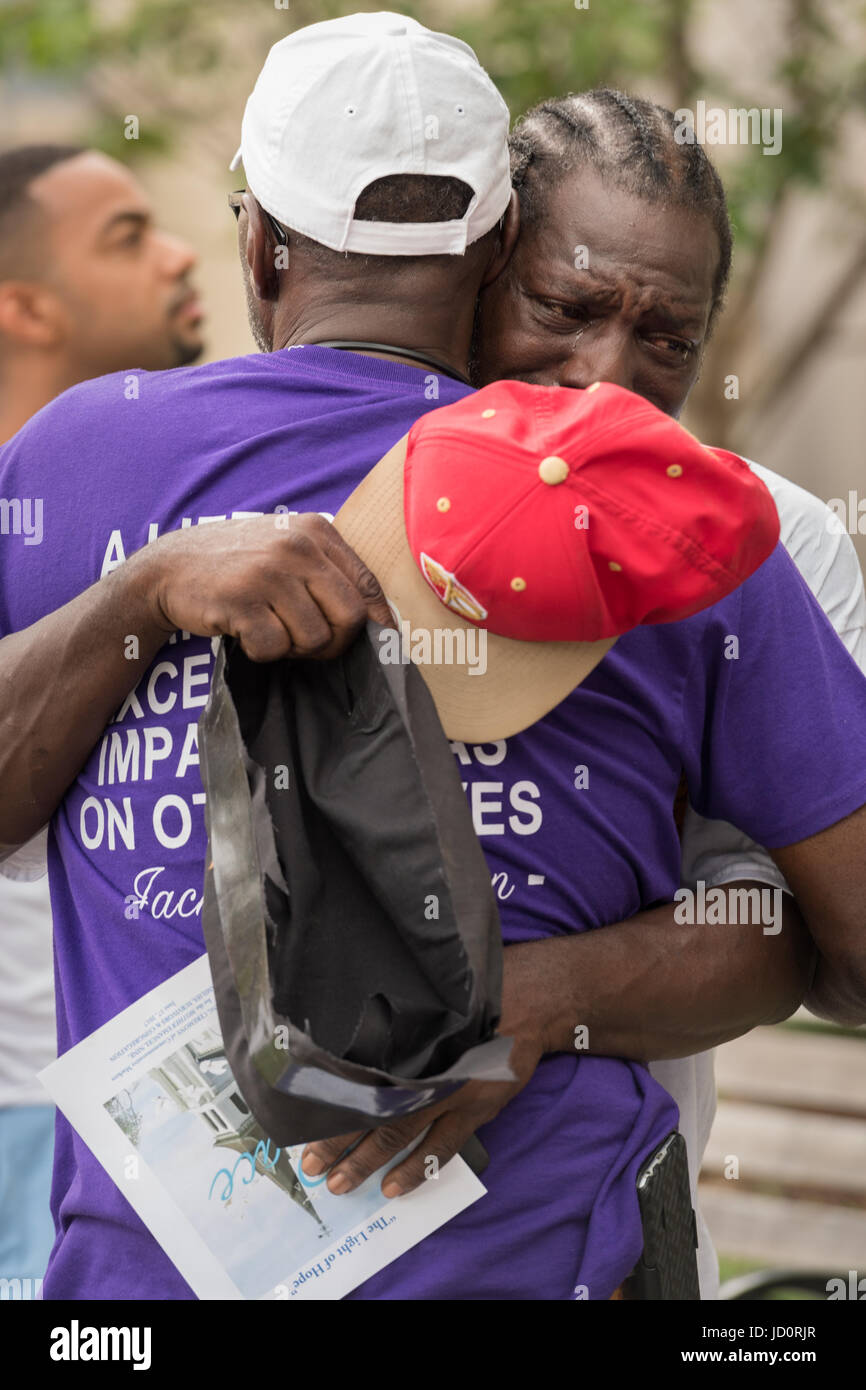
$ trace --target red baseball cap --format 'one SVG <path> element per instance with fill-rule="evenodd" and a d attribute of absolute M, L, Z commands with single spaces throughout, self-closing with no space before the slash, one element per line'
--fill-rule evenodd
<path fill-rule="evenodd" d="M 407 635 L 439 628 L 456 633 L 474 626 L 487 631 L 485 672 L 441 654 L 419 662 L 449 737 L 477 741 L 506 737 L 546 714 L 595 667 L 617 636 L 640 624 L 679 621 L 715 603 L 742 583 L 769 555 L 779 539 L 779 520 L 771 495 L 745 462 L 733 454 L 703 447 L 686 429 L 642 398 L 613 384 L 597 383 L 585 390 L 503 381 L 422 417 L 361 483 L 335 518 L 335 525 L 380 581 Z"/>

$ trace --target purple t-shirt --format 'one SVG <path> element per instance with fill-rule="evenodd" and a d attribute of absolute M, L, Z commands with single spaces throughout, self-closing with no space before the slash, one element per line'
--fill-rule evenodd
<path fill-rule="evenodd" d="M 638 630 L 622 638 L 583 685 L 541 722 L 505 742 L 453 747 L 496 889 L 506 943 L 603 927 L 672 897 L 679 883 L 679 844 L 671 810 L 683 767 L 698 811 L 735 822 L 763 844 L 785 845 L 817 832 L 866 802 L 866 684 L 781 547 L 735 595 L 685 623 Z M 62 605 L 158 533 L 232 514 L 286 509 L 335 512 L 369 468 L 424 411 L 466 394 L 462 385 L 408 366 L 312 346 L 160 374 L 125 373 L 78 386 L 44 409 L 0 453 L 0 497 L 29 499 L 30 533 L 0 537 L 0 632 L 18 630 Z M 200 912 L 205 838 L 195 726 L 207 696 L 212 660 L 210 641 L 176 637 L 163 648 L 103 736 L 54 818 L 49 843 L 61 1053 L 203 953 Z M 478 1135 L 490 1153 L 486 1196 L 350 1295 L 352 1299 L 570 1299 L 581 1284 L 591 1298 L 606 1299 L 634 1264 L 641 1247 L 635 1171 L 677 1121 L 676 1107 L 641 1064 L 577 1053 L 546 1056 L 529 1085 Z M 191 1291 L 87 1148 L 59 1117 L 52 1204 L 59 1233 L 43 1289 L 46 1298 L 189 1298 Z"/>

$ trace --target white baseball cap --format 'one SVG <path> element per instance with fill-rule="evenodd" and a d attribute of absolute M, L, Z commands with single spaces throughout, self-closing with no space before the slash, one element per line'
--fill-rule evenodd
<path fill-rule="evenodd" d="M 396 13 L 381 12 L 356 14 L 304 27 L 272 46 L 244 110 L 240 147 L 230 167 L 243 161 L 249 188 L 263 208 L 282 224 L 334 250 L 382 255 L 458 254 L 492 228 L 507 209 L 511 193 L 507 140 L 509 115 L 503 99 L 467 44 Z M 451 176 L 470 185 L 474 193 L 463 218 L 433 223 L 396 223 L 355 220 L 357 196 L 374 180 L 400 174 Z"/>

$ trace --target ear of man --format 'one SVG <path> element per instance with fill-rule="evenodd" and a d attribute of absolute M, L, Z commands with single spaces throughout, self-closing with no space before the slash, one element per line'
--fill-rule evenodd
<path fill-rule="evenodd" d="M 515 249 L 520 229 L 520 202 L 516 191 L 512 190 L 510 201 L 502 220 L 494 251 L 481 283 L 482 290 L 493 283 L 507 267 Z"/>
<path fill-rule="evenodd" d="M 57 288 L 51 285 L 46 249 L 48 230 L 41 208 L 30 192 L 34 184 L 58 165 L 87 153 L 82 146 L 41 144 L 16 147 L 0 152 L 0 348 L 12 346 L 50 349 L 62 341 L 66 328 L 66 320 Z"/>
<path fill-rule="evenodd" d="M 246 257 L 256 298 L 263 301 L 276 301 L 279 297 L 279 278 L 274 255 L 275 242 L 270 228 L 260 206 L 255 198 L 247 192 L 243 199 L 243 206 L 247 214 Z"/>
<path fill-rule="evenodd" d="M 49 351 L 58 347 L 65 338 L 65 318 L 58 296 L 49 286 L 35 282 L 9 280 L 0 282 L 0 347 L 13 347 Z"/>

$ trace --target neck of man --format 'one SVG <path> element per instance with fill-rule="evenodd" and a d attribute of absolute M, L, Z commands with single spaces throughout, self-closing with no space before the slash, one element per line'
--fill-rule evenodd
<path fill-rule="evenodd" d="M 425 365 L 400 356 L 400 348 L 424 354 L 459 375 L 467 375 L 474 314 L 475 295 L 455 294 L 453 288 L 449 294 L 420 295 L 416 303 L 407 303 L 383 293 L 379 302 L 355 302 L 347 296 L 334 303 L 312 298 L 301 304 L 281 301 L 275 306 L 272 338 L 274 350 L 303 344 L 310 345 L 332 341 L 366 342 L 387 345 L 392 351 L 358 348 L 358 352 L 403 361 L 421 371 L 430 371 Z"/>
<path fill-rule="evenodd" d="M 64 360 L 13 351 L 0 357 L 0 445 L 8 441 L 39 410 L 63 392 L 85 378 Z"/>

